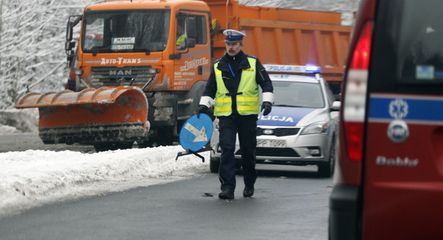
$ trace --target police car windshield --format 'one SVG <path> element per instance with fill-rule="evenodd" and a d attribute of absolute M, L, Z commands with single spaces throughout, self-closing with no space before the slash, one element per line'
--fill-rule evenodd
<path fill-rule="evenodd" d="M 274 93 L 274 106 L 294 107 L 315 108 L 322 108 L 325 106 L 324 99 L 321 88 L 320 84 L 316 83 L 299 82 L 281 81 L 273 81 Z"/>

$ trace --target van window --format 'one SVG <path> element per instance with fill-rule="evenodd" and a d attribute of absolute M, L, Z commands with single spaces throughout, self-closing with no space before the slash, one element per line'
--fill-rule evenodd
<path fill-rule="evenodd" d="M 410 1 L 398 0 L 391 0 L 389 1 L 380 1 L 378 8 L 379 17 L 376 26 L 374 34 L 373 54 L 371 72 L 373 75 L 371 77 L 376 83 L 375 89 L 396 90 L 393 92 L 408 92 L 418 86 L 424 86 L 415 90 L 418 92 L 423 91 L 430 92 L 435 91 L 435 85 L 443 84 L 443 22 L 440 15 L 443 8 L 443 1 L 439 0 Z"/>

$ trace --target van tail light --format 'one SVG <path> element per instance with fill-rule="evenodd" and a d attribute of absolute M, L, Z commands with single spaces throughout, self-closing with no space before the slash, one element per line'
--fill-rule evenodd
<path fill-rule="evenodd" d="M 367 71 L 369 67 L 370 55 L 371 46 L 372 38 L 372 33 L 373 29 L 372 22 L 367 22 L 364 27 L 362 32 L 359 38 L 355 48 L 353 52 L 352 62 L 351 63 L 350 70 L 354 70 L 358 69 L 365 70 Z"/>
<path fill-rule="evenodd" d="M 364 120 L 365 114 L 368 74 L 372 36 L 372 22 L 367 22 L 364 27 L 360 35 L 353 53 L 350 65 L 347 76 L 346 89 L 346 96 L 344 100 L 344 110 L 343 114 L 345 139 L 347 151 L 348 159 L 352 161 L 361 161 L 362 157 L 363 144 Z"/>
<path fill-rule="evenodd" d="M 362 162 L 364 137 L 364 124 L 366 111 L 365 109 L 366 105 L 368 78 L 368 73 L 370 62 L 370 54 L 373 28 L 372 21 L 368 20 L 362 26 L 362 31 L 358 33 L 356 42 L 353 49 L 351 49 L 350 61 L 347 69 L 343 96 L 341 129 L 343 129 L 340 134 L 340 168 L 337 175 L 333 178 L 335 183 L 344 183 L 354 185 L 359 185 L 361 181 Z"/>

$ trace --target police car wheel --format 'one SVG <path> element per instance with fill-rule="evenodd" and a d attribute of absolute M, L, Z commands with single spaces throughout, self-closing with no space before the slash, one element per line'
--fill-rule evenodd
<path fill-rule="evenodd" d="M 319 177 L 323 177 L 327 178 L 332 176 L 332 170 L 331 172 L 330 162 L 328 161 L 327 163 L 321 164 L 318 165 L 318 175 Z"/>
<path fill-rule="evenodd" d="M 331 144 L 331 148 L 330 150 L 328 162 L 319 164 L 318 167 L 318 175 L 321 177 L 329 178 L 330 177 L 334 174 L 333 173 L 335 165 L 335 151 L 336 149 L 335 142 L 334 140 Z"/>

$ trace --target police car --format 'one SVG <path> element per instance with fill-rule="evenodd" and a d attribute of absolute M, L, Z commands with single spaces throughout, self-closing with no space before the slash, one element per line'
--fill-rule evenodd
<path fill-rule="evenodd" d="M 268 65 L 264 65 L 273 83 L 274 89 L 274 102 L 271 113 L 267 116 L 259 115 L 257 125 L 257 144 L 256 155 L 257 163 L 270 164 L 305 165 L 317 165 L 319 176 L 330 177 L 333 173 L 335 161 L 335 138 L 337 134 L 337 119 L 340 102 L 334 100 L 335 98 L 324 79 L 319 75 L 319 66 Z M 211 154 L 210 168 L 211 172 L 218 172 L 221 151 L 218 142 L 218 131 L 216 125 L 210 146 L 216 151 Z M 235 156 L 240 162 L 241 152 L 237 138 Z"/>

